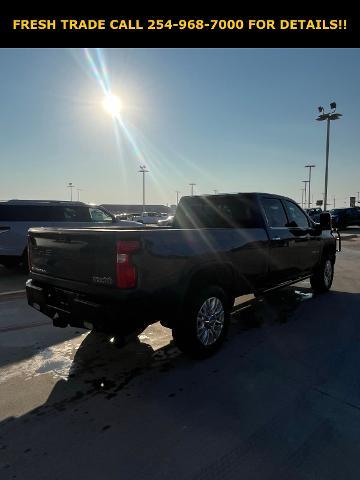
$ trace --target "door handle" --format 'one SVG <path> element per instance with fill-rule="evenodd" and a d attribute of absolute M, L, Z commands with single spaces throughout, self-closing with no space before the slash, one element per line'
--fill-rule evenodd
<path fill-rule="evenodd" d="M 272 240 L 274 241 L 278 241 L 282 239 L 279 237 L 273 237 Z"/>

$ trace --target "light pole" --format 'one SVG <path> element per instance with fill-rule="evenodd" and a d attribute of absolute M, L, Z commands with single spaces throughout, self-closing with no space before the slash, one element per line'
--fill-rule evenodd
<path fill-rule="evenodd" d="M 304 188 L 301 189 L 302 194 L 301 201 L 301 207 L 304 208 Z"/>
<path fill-rule="evenodd" d="M 83 189 L 77 188 L 77 200 L 80 201 L 80 192 L 84 190 Z"/>
<path fill-rule="evenodd" d="M 145 174 L 149 172 L 149 170 L 147 170 L 145 165 L 140 165 L 140 169 L 139 169 L 138 173 L 142 173 L 143 178 L 142 179 L 142 185 L 143 193 L 142 198 L 143 196 L 142 203 L 142 210 L 144 213 L 145 209 Z"/>
<path fill-rule="evenodd" d="M 329 150 L 330 128 L 330 122 L 333 120 L 337 120 L 343 115 L 339 113 L 335 113 L 336 109 L 336 102 L 330 103 L 331 112 L 327 113 L 324 112 L 324 108 L 321 106 L 317 107 L 320 114 L 316 119 L 318 121 L 322 121 L 327 120 L 326 148 L 326 159 L 325 176 L 324 207 L 324 211 L 327 211 L 327 202 L 328 180 L 328 170 Z"/>
<path fill-rule="evenodd" d="M 177 206 L 179 202 L 179 195 L 181 192 L 180 191 L 176 191 L 176 202 Z"/>
<path fill-rule="evenodd" d="M 306 180 L 302 181 L 304 184 L 304 204 L 306 208 L 307 196 L 307 184 L 309 181 L 310 180 Z"/>
<path fill-rule="evenodd" d="M 189 183 L 189 184 L 191 188 L 191 196 L 194 196 L 194 185 L 195 187 L 196 183 Z"/>
<path fill-rule="evenodd" d="M 71 202 L 73 199 L 72 195 L 73 191 L 73 188 L 75 188 L 75 184 L 74 186 L 72 182 L 69 182 L 67 186 L 68 189 L 69 187 L 70 191 L 70 198 Z"/>
<path fill-rule="evenodd" d="M 309 168 L 309 177 L 308 181 L 309 185 L 308 194 L 308 208 L 310 209 L 311 200 L 310 202 L 311 196 L 311 169 L 316 167 L 314 166 L 316 165 L 305 165 L 305 168 Z"/>

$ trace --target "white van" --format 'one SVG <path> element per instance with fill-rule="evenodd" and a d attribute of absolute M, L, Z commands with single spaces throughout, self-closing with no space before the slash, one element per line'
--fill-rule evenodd
<path fill-rule="evenodd" d="M 159 220 L 160 220 L 163 218 L 161 214 L 156 212 L 143 212 L 137 219 L 138 222 L 142 222 L 144 224 L 157 224 Z"/>
<path fill-rule="evenodd" d="M 98 206 L 81 202 L 55 201 L 29 200 L 11 200 L 9 201 L 0 201 L 0 264 L 9 267 L 15 266 L 20 263 L 27 265 L 27 233 L 29 228 L 34 227 L 74 227 L 78 228 L 85 227 L 113 226 L 115 228 L 123 227 L 126 228 L 132 228 L 141 227 L 142 225 L 136 222 L 117 220 L 114 215 L 110 213 L 103 208 Z"/>

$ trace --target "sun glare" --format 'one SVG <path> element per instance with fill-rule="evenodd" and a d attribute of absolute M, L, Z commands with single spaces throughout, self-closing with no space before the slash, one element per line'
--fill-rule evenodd
<path fill-rule="evenodd" d="M 107 94 L 109 95 L 106 95 L 102 103 L 104 110 L 114 117 L 119 115 L 122 107 L 121 99 L 117 96 L 112 94 Z"/>

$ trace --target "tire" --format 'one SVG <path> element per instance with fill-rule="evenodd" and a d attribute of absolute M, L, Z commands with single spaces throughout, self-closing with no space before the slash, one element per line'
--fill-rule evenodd
<path fill-rule="evenodd" d="M 328 254 L 323 257 L 319 265 L 315 270 L 310 280 L 311 285 L 315 293 L 323 293 L 328 291 L 331 287 L 333 281 L 334 271 L 334 260 L 332 256 Z"/>
<path fill-rule="evenodd" d="M 225 339 L 229 324 L 231 305 L 231 300 L 222 288 L 215 286 L 210 286 L 200 290 L 195 296 L 194 294 L 189 303 L 184 309 L 173 329 L 173 338 L 179 349 L 185 353 L 197 358 L 204 358 L 209 356 L 216 352 L 220 347 Z"/>

